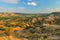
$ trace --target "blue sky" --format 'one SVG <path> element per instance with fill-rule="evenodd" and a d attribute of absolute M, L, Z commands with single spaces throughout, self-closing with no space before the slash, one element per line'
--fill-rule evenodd
<path fill-rule="evenodd" d="M 45 13 L 56 12 L 60 12 L 60 0 L 0 0 L 0 12 L 13 12 L 26 13 Z"/>

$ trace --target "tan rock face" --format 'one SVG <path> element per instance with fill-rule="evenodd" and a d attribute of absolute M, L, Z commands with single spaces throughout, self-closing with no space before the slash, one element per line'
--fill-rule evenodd
<path fill-rule="evenodd" d="M 35 18 L 34 18 L 32 19 L 32 23 L 34 23 L 38 20 Z"/>

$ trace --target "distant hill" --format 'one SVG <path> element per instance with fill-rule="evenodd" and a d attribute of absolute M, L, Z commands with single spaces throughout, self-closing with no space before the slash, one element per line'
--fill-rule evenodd
<path fill-rule="evenodd" d="M 22 15 L 29 16 L 44 16 L 44 17 L 48 14 L 46 13 L 34 13 L 36 14 L 30 13 L 32 14 L 24 13 L 18 13 L 10 12 L 12 13 L 4 12 L 0 12 L 0 16 L 18 16 Z"/>
<path fill-rule="evenodd" d="M 58 25 L 60 25 L 60 12 L 53 12 L 48 15 L 52 15 L 56 16 L 56 20 Z"/>
<path fill-rule="evenodd" d="M 52 12 L 51 14 L 56 15 L 54 16 L 60 15 L 60 12 Z"/>
<path fill-rule="evenodd" d="M 0 16 L 18 16 L 23 15 L 28 16 L 26 15 L 31 16 L 41 16 L 46 17 L 50 15 L 54 15 L 60 17 L 60 12 L 56 12 L 48 13 L 34 13 L 36 14 L 30 13 L 32 14 L 28 13 L 30 14 L 26 13 L 18 13 L 10 12 L 12 13 L 4 12 L 0 12 Z"/>

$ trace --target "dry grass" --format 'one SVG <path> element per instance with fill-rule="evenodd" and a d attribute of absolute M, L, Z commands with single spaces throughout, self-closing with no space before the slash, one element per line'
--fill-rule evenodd
<path fill-rule="evenodd" d="M 19 40 L 21 39 L 15 38 L 12 36 L 2 36 L 4 37 L 0 37 L 0 40 Z"/>

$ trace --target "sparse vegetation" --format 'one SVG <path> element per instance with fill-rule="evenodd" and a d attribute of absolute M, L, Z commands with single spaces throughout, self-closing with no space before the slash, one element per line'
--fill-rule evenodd
<path fill-rule="evenodd" d="M 46 15 L 46 17 L 45 16 L 38 16 L 38 15 L 36 16 L 34 15 L 34 16 L 31 16 L 31 15 L 28 16 L 28 15 L 26 15 L 24 16 L 24 14 L 22 15 L 20 14 L 11 13 L 10 15 L 9 13 L 2 13 L 2 14 L 0 14 L 0 35 L 2 35 L 4 37 L 3 34 L 5 34 L 5 36 L 8 36 L 9 37 L 10 36 L 11 37 L 12 36 L 12 37 L 18 38 L 15 40 L 20 39 L 20 40 L 60 40 L 60 26 L 59 26 L 59 23 L 60 21 L 58 22 L 58 18 L 57 17 L 58 17 L 57 15 L 54 15 L 54 13 L 53 14 Z M 3 38 L 2 40 L 4 40 Z M 10 38 L 7 38 L 10 39 Z M 56 14 L 56 13 L 55 14 Z M 12 39 L 13 40 L 13 39 Z"/>

